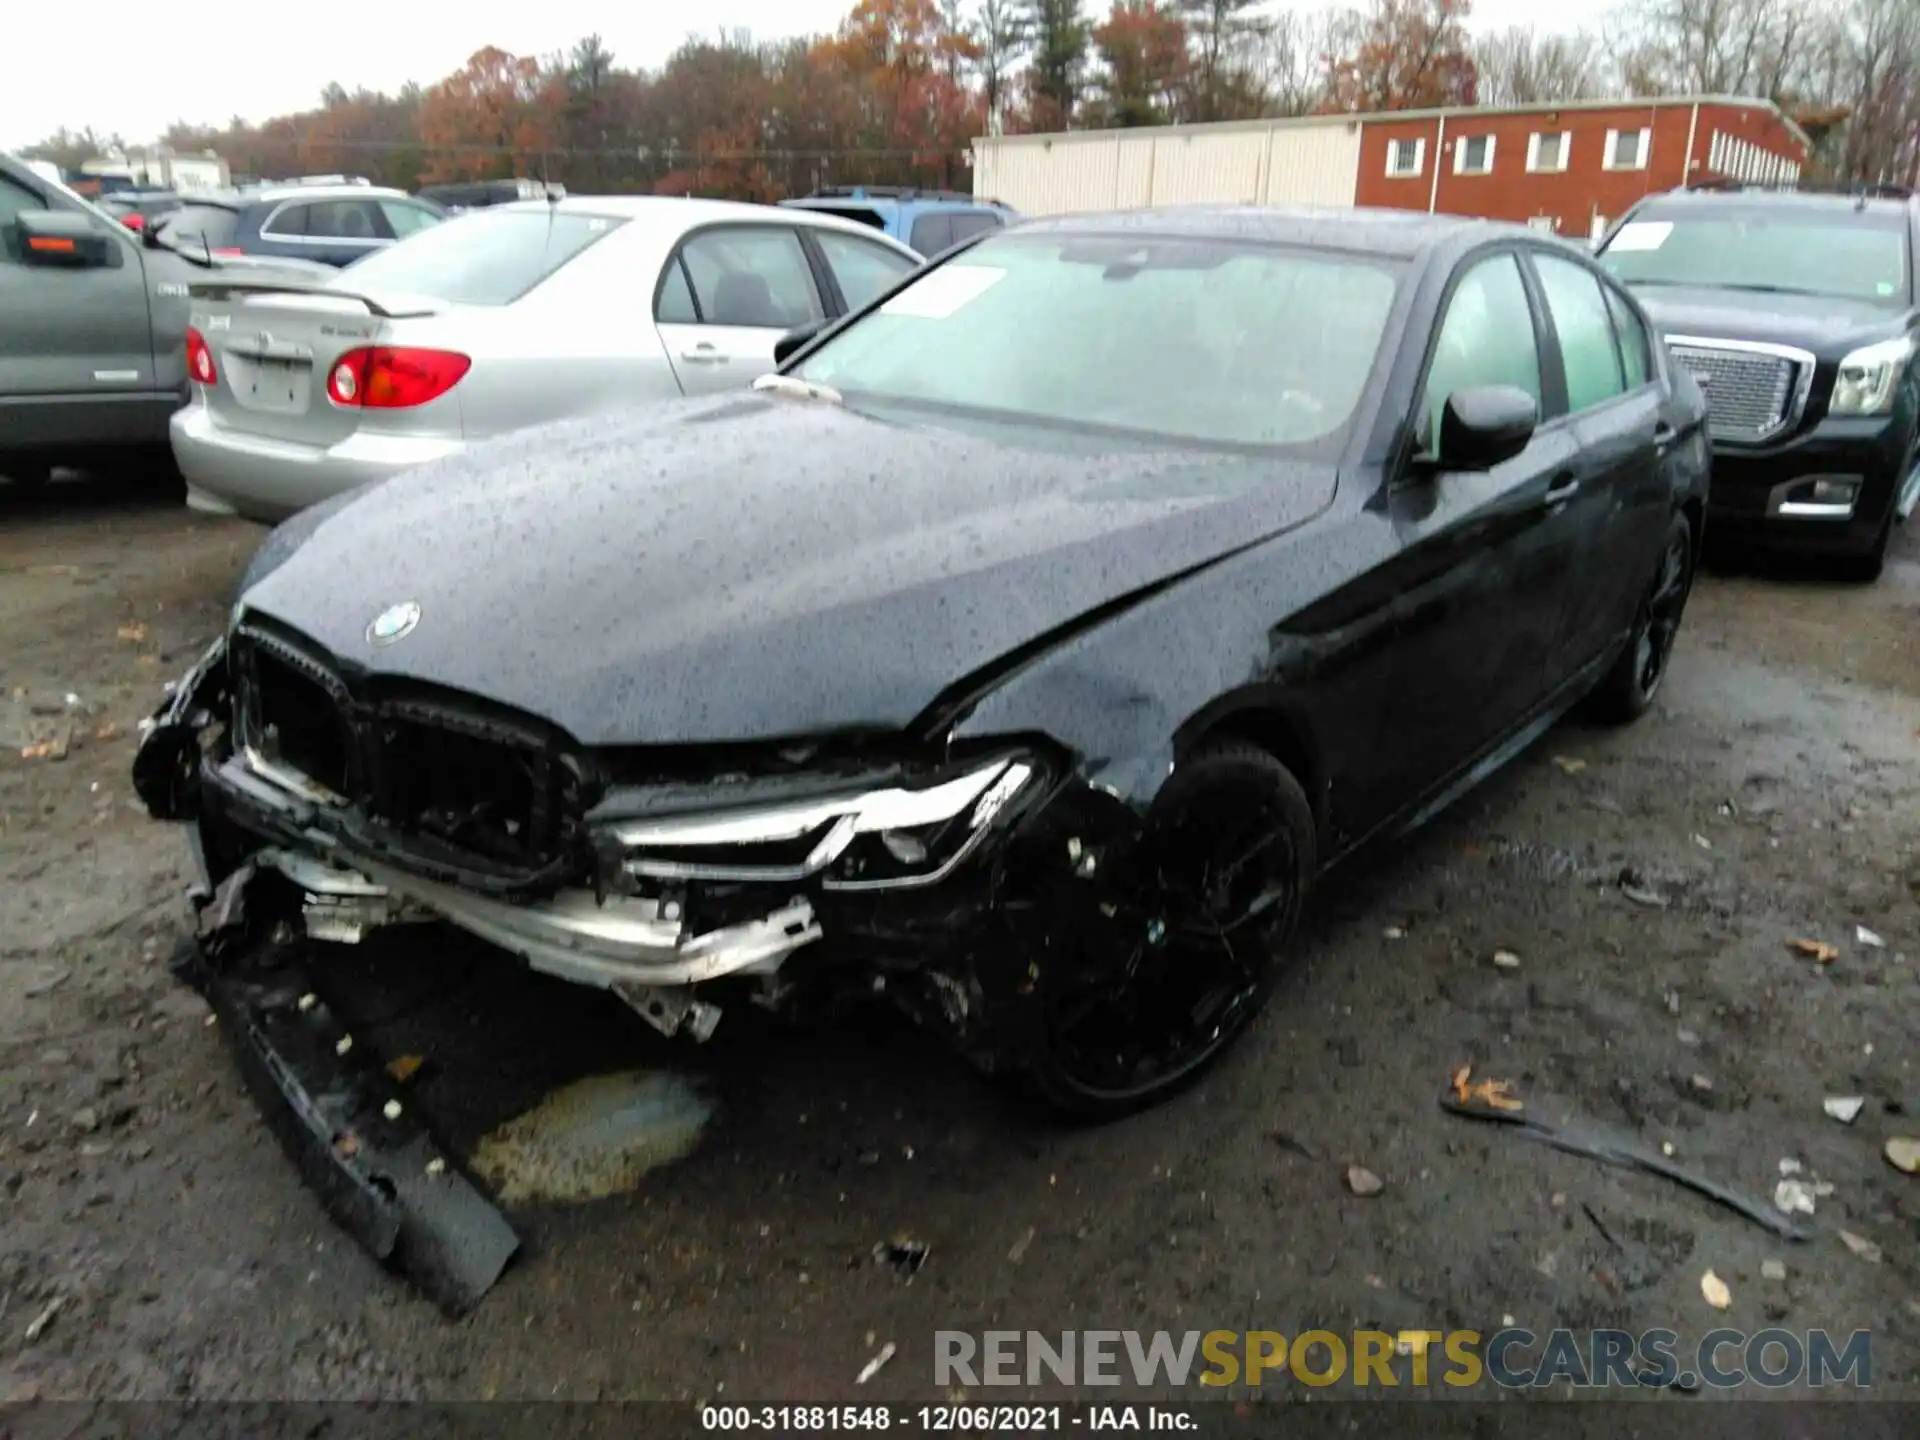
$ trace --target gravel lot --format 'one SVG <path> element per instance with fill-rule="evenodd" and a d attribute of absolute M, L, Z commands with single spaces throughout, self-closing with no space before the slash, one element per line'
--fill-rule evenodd
<path fill-rule="evenodd" d="M 454 1324 L 369 1263 L 332 1228 L 255 1118 L 200 1004 L 163 967 L 184 919 L 185 842 L 135 808 L 127 776 L 135 723 L 220 623 L 231 585 L 261 532 L 128 492 L 75 481 L 31 502 L 0 494 L 0 1398 L 848 1399 L 860 1367 L 889 1339 L 900 1351 L 861 1397 L 930 1400 L 935 1328 L 1274 1329 L 1531 1325 L 1872 1329 L 1879 1390 L 1920 1380 L 1920 1185 L 1882 1160 L 1886 1137 L 1920 1132 L 1915 1043 L 1920 942 L 1920 543 L 1907 534 L 1880 585 L 1856 589 L 1777 570 L 1702 580 L 1660 709 L 1624 734 L 1566 726 L 1415 841 L 1346 876 L 1324 899 L 1293 975 L 1248 1041 L 1195 1091 L 1156 1112 L 1095 1132 L 1060 1130 L 1020 1111 L 890 1020 L 801 1033 L 730 1019 L 708 1048 L 671 1048 L 594 996 L 523 976 L 452 937 L 421 931 L 354 959 L 391 982 L 359 1020 L 381 1048 L 425 1055 L 417 1095 L 461 1150 L 562 1082 L 606 1070 L 667 1065 L 705 1084 L 719 1107 L 694 1152 L 608 1200 L 512 1207 L 528 1248 L 471 1319 Z M 1667 1181 L 1557 1152 L 1438 1108 L 1448 1076 L 1464 1063 L 1515 1082 L 1532 1107 L 1626 1130 L 1718 1180 L 1770 1201 L 1787 1157 L 1830 1186 L 1797 1246 Z M 912 1282 L 870 1256 L 876 1242 L 903 1233 L 932 1247 Z M 1851 1127 L 1822 1114 L 1827 1095 L 1866 1097 Z M 1347 1193 L 1349 1161 L 1385 1180 L 1377 1198 Z M 1840 956 L 1824 966 L 1788 948 L 1795 937 L 1831 942 Z M 1701 1298 L 1709 1267 L 1731 1287 L 1724 1314 Z M 1877 1262 L 1842 1243 L 1842 1228 L 1877 1244 Z"/>

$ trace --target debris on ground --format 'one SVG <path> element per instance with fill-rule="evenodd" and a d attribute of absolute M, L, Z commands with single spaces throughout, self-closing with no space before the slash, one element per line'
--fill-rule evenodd
<path fill-rule="evenodd" d="M 1496 1110 L 1515 1112 L 1524 1110 L 1524 1102 L 1513 1095 L 1511 1082 L 1497 1079 L 1470 1084 L 1471 1064 L 1456 1069 L 1451 1080 L 1455 1097 L 1461 1106 L 1470 1106 L 1477 1102 Z"/>
<path fill-rule="evenodd" d="M 1730 1308 L 1732 1301 L 1731 1291 L 1727 1285 L 1713 1270 L 1709 1269 L 1701 1276 L 1700 1287 L 1703 1296 L 1709 1305 L 1717 1309 L 1724 1310 Z"/>
<path fill-rule="evenodd" d="M 1711 1078 L 1703 1074 L 1697 1073 L 1690 1076 L 1690 1084 L 1693 1090 L 1700 1093 L 1711 1093 L 1714 1088 Z"/>
<path fill-rule="evenodd" d="M 146 640 L 148 633 L 146 625 L 137 623 L 123 624 L 118 628 L 117 637 L 121 641 L 131 643 L 139 643 Z"/>
<path fill-rule="evenodd" d="M 856 1377 L 856 1384 L 865 1384 L 870 1380 L 889 1362 L 896 1352 L 895 1342 L 889 1341 L 869 1360 Z"/>
<path fill-rule="evenodd" d="M 1407 932 L 1403 927 L 1396 925 L 1389 925 L 1383 929 L 1383 938 L 1393 942 L 1404 938 Z"/>
<path fill-rule="evenodd" d="M 1350 1163 L 1345 1167 L 1343 1174 L 1346 1185 L 1352 1194 L 1361 1197 L 1373 1197 L 1378 1195 L 1384 1190 L 1384 1181 L 1376 1174 L 1364 1166 Z"/>
<path fill-rule="evenodd" d="M 872 1255 L 875 1262 L 891 1266 L 897 1273 L 910 1278 L 922 1268 L 930 1254 L 930 1246 L 903 1234 L 877 1243 L 873 1248 Z"/>
<path fill-rule="evenodd" d="M 1501 949 L 1494 952 L 1492 959 L 1495 966 L 1502 969 L 1519 969 L 1521 962 L 1519 955 L 1511 950 Z"/>
<path fill-rule="evenodd" d="M 1885 940 L 1878 933 L 1863 925 L 1855 925 L 1855 936 L 1857 943 L 1870 948 L 1880 949 L 1885 947 Z"/>
<path fill-rule="evenodd" d="M 1567 775 L 1576 775 L 1588 768 L 1588 762 L 1583 759 L 1562 755 L 1555 755 L 1552 762 Z"/>
<path fill-rule="evenodd" d="M 1667 899 L 1652 888 L 1633 881 L 1623 881 L 1620 887 L 1622 895 L 1630 901 L 1647 908 L 1664 909 L 1668 904 Z"/>
<path fill-rule="evenodd" d="M 25 760 L 42 760 L 57 761 L 65 759 L 69 753 L 70 741 L 70 732 L 63 730 L 51 738 L 23 746 L 20 751 L 21 758 Z"/>
<path fill-rule="evenodd" d="M 1864 1107 L 1865 1099 L 1859 1096 L 1829 1096 L 1823 1100 L 1823 1111 L 1831 1118 L 1843 1124 L 1852 1124 Z"/>
<path fill-rule="evenodd" d="M 19 991 L 25 998 L 37 998 L 51 993 L 67 980 L 71 973 L 68 968 L 49 965 L 40 965 L 29 969 Z"/>
<path fill-rule="evenodd" d="M 1851 1252 L 1871 1264 L 1880 1264 L 1883 1258 L 1881 1248 L 1874 1242 L 1864 1237 L 1843 1229 L 1838 1232 L 1840 1238 Z"/>
<path fill-rule="evenodd" d="M 424 1063 L 423 1057 L 416 1054 L 403 1054 L 388 1062 L 386 1069 L 389 1076 L 397 1083 L 404 1084 L 415 1076 Z"/>
<path fill-rule="evenodd" d="M 1017 1264 L 1025 1255 L 1036 1235 L 1036 1227 L 1029 1226 L 1009 1250 L 1007 1258 L 1011 1262 Z"/>
<path fill-rule="evenodd" d="M 1796 938 L 1788 941 L 1788 947 L 1822 965 L 1830 964 L 1839 958 L 1840 952 L 1836 947 L 1821 941 L 1804 938 Z"/>
<path fill-rule="evenodd" d="M 1920 1139 L 1909 1137 L 1892 1137 L 1886 1141 L 1883 1152 L 1889 1163 L 1906 1174 L 1920 1173 Z"/>
<path fill-rule="evenodd" d="M 1803 1181 L 1793 1178 L 1784 1178 L 1776 1186 L 1774 1199 L 1776 1207 L 1782 1212 L 1788 1214 L 1815 1214 L 1816 1202 L 1812 1189 Z"/>
<path fill-rule="evenodd" d="M 24 1335 L 25 1340 L 30 1343 L 37 1341 L 48 1329 L 64 1304 L 64 1297 L 54 1297 L 27 1326 Z"/>
<path fill-rule="evenodd" d="M 1672 1162 L 1666 1155 L 1651 1152 L 1632 1138 L 1550 1123 L 1531 1115 L 1516 1113 L 1495 1103 L 1483 1106 L 1473 1103 L 1478 1088 L 1467 1085 L 1471 1067 L 1464 1066 L 1453 1076 L 1453 1085 L 1439 1098 L 1442 1108 L 1463 1117 L 1515 1126 L 1525 1136 L 1567 1153 L 1582 1155 L 1608 1164 L 1637 1169 L 1666 1178 L 1732 1210 L 1782 1238 L 1799 1242 L 1808 1238 L 1803 1230 L 1748 1196 Z M 1661 1148 L 1671 1154 L 1671 1142 Z"/>
<path fill-rule="evenodd" d="M 1771 1281 L 1785 1281 L 1787 1274 L 1786 1268 L 1783 1262 L 1775 1259 L 1763 1260 L 1761 1267 L 1762 1278 Z"/>

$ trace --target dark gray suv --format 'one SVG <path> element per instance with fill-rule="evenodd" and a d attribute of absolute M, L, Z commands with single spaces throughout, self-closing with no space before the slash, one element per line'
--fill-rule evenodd
<path fill-rule="evenodd" d="M 295 184 L 197 195 L 150 228 L 154 244 L 197 250 L 215 257 L 256 256 L 298 259 L 340 267 L 445 219 L 448 211 L 434 202 L 391 189 L 359 184 Z"/>

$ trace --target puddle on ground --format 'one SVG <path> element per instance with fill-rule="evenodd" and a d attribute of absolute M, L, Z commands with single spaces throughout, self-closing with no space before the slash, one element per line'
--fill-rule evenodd
<path fill-rule="evenodd" d="M 688 1078 L 668 1072 L 634 1071 L 591 1077 L 550 1093 L 538 1106 L 505 1123 L 479 1143 L 472 1160 L 474 1171 L 493 1187 L 501 1204 L 541 1201 L 580 1202 L 631 1191 L 647 1172 L 687 1156 L 695 1147 L 715 1107 Z"/>

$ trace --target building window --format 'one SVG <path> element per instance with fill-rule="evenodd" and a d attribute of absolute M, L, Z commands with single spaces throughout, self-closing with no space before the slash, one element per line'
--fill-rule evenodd
<path fill-rule="evenodd" d="M 1530 136 L 1528 149 L 1527 170 L 1532 173 L 1560 173 L 1567 169 L 1570 144 L 1570 132 L 1536 132 Z"/>
<path fill-rule="evenodd" d="M 1621 131 L 1611 130 L 1607 132 L 1604 165 L 1606 170 L 1643 170 L 1647 168 L 1652 136 L 1651 129 L 1645 129 Z"/>
<path fill-rule="evenodd" d="M 1496 138 L 1488 134 L 1463 138 L 1456 141 L 1454 149 L 1454 168 L 1457 175 L 1483 175 L 1492 172 Z"/>
<path fill-rule="evenodd" d="M 1424 139 L 1391 140 L 1387 148 L 1386 173 L 1389 178 L 1407 178 L 1421 175 L 1424 163 Z"/>

